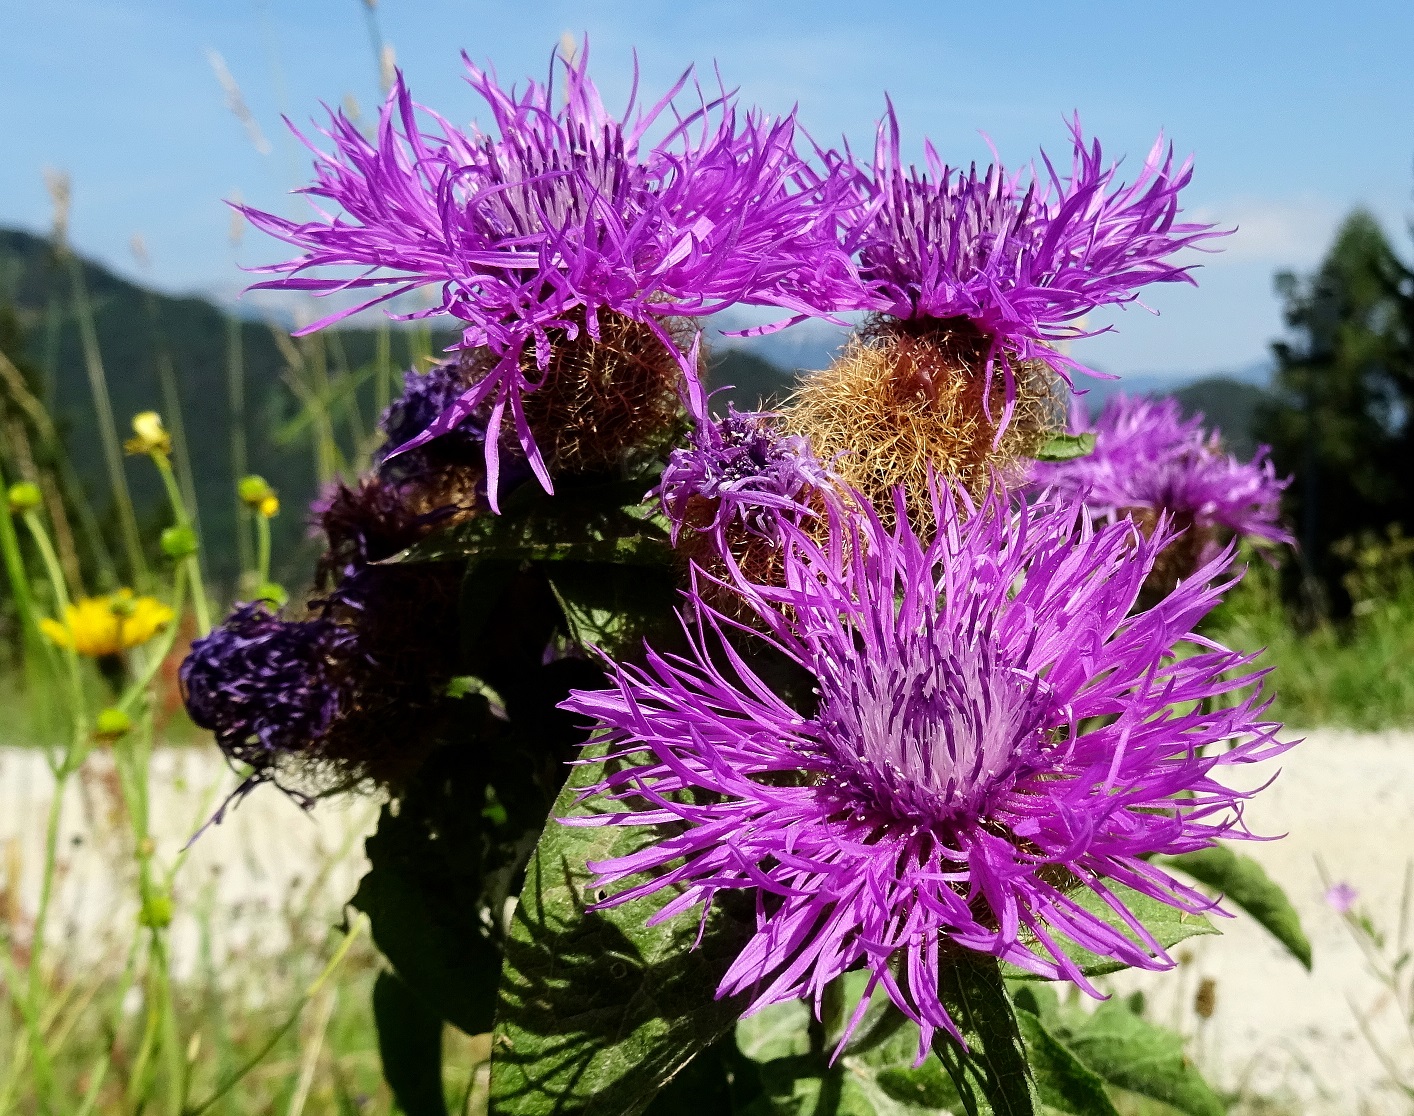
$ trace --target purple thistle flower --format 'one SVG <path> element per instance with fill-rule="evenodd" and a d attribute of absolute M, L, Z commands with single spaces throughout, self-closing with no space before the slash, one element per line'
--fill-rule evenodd
<path fill-rule="evenodd" d="M 1098 140 L 1087 148 L 1077 116 L 1070 125 L 1074 151 L 1069 175 L 1063 177 L 1043 151 L 1045 178 L 1034 171 L 1030 183 L 998 165 L 965 173 L 944 164 L 931 144 L 925 144 L 926 172 L 902 165 L 897 119 L 891 106 L 877 133 L 872 179 L 855 213 L 850 238 L 858 248 L 866 307 L 900 319 L 965 319 L 991 342 L 986 357 L 988 385 L 998 358 L 1006 375 L 1008 419 L 1014 390 L 1009 366 L 1013 360 L 1042 359 L 1069 383 L 1071 371 L 1093 373 L 1050 345 L 1087 335 L 1077 320 L 1098 307 L 1136 300 L 1139 289 L 1154 282 L 1192 282 L 1190 268 L 1169 261 L 1177 251 L 1217 236 L 1210 225 L 1177 222 L 1179 193 L 1191 180 L 1191 159 L 1176 168 L 1171 144 L 1166 153 L 1161 135 L 1133 184 L 1118 181 L 1118 164 L 1105 165 Z"/>
<path fill-rule="evenodd" d="M 782 433 L 776 428 L 777 415 L 769 412 L 739 412 L 729 403 L 727 416 L 719 419 L 707 413 L 705 397 L 696 392 L 692 398 L 695 423 L 688 445 L 672 450 L 657 490 L 671 524 L 675 544 L 685 527 L 706 533 L 719 553 L 727 555 L 734 528 L 776 544 L 781 541 L 776 521 L 784 516 L 795 521 L 814 513 L 807 507 L 811 494 L 830 485 L 828 470 L 817 460 L 806 438 Z"/>
<path fill-rule="evenodd" d="M 721 979 L 718 995 L 750 994 L 750 1010 L 792 998 L 815 998 L 840 974 L 862 966 L 922 1031 L 920 1058 L 937 1027 L 958 1034 L 939 996 L 939 970 L 957 950 L 975 950 L 1095 992 L 1060 944 L 1065 939 L 1128 965 L 1162 969 L 1173 962 L 1115 895 L 1115 882 L 1187 911 L 1210 910 L 1212 902 L 1144 858 L 1204 848 L 1219 836 L 1245 837 L 1239 793 L 1215 777 L 1222 767 L 1268 759 L 1284 750 L 1250 685 L 1262 677 L 1245 657 L 1193 636 L 1193 628 L 1230 584 L 1211 585 L 1231 560 L 1231 551 L 1149 611 L 1130 611 L 1164 538 L 1143 538 L 1130 523 L 1095 526 L 1075 503 L 1039 504 L 1010 512 L 995 494 L 973 509 L 946 492 L 936 497 L 937 536 L 916 538 L 901 507 L 892 532 L 872 513 L 834 516 L 832 541 L 824 547 L 785 521 L 784 586 L 739 585 L 778 648 L 814 677 L 819 706 L 799 711 L 777 696 L 723 637 L 734 624 L 695 588 L 688 595 L 688 655 L 668 658 L 649 651 L 644 666 L 613 664 L 609 690 L 573 693 L 563 707 L 600 723 L 612 768 L 593 792 L 607 799 L 607 811 L 565 819 L 575 825 L 667 826 L 636 854 L 592 864 L 594 888 L 622 887 L 606 905 L 660 893 L 669 897 L 654 921 L 711 904 L 719 890 L 749 889 L 756 895 L 756 932 Z M 1097 896 L 1130 931 L 1123 934 L 1078 902 L 1086 892 Z M 1185 658 L 1173 651 L 1187 639 L 1199 649 Z"/>
<path fill-rule="evenodd" d="M 195 724 L 212 732 L 223 752 L 231 759 L 254 767 L 256 779 L 269 778 L 282 759 L 311 749 L 342 712 L 345 697 L 336 667 L 353 643 L 353 633 L 324 617 L 296 622 L 276 617 L 264 603 L 239 604 L 223 624 L 194 642 L 179 674 L 186 710 Z"/>
<path fill-rule="evenodd" d="M 1082 401 L 1073 402 L 1070 426 L 1072 433 L 1094 433 L 1096 446 L 1091 454 L 1062 462 L 1037 462 L 1031 470 L 1035 489 L 1053 488 L 1070 498 L 1083 500 L 1094 517 L 1109 521 L 1138 512 L 1168 515 L 1173 522 L 1201 533 L 1219 528 L 1238 536 L 1291 545 L 1295 541 L 1280 523 L 1280 497 L 1291 478 L 1278 479 L 1267 446 L 1260 446 L 1251 462 L 1242 462 L 1223 451 L 1220 431 L 1205 432 L 1201 414 L 1184 421 L 1178 400 L 1133 398 L 1120 393 L 1109 398 L 1096 421 L 1090 423 Z M 1198 561 L 1205 564 L 1219 547 L 1209 538 Z"/>
<path fill-rule="evenodd" d="M 447 432 L 484 404 L 488 408 L 485 453 L 492 504 L 498 489 L 500 431 L 508 410 L 528 462 L 548 492 L 552 483 L 525 416 L 523 396 L 535 389 L 550 362 L 555 338 L 573 341 L 583 329 L 597 343 L 606 311 L 646 325 L 677 355 L 689 379 L 696 374 L 659 320 L 668 315 L 704 316 L 736 303 L 773 304 L 797 316 L 831 308 L 858 284 L 838 235 L 835 208 L 853 202 L 843 165 L 835 158 L 816 171 L 797 155 L 794 117 L 771 120 L 750 112 L 740 117 L 729 94 L 674 119 L 665 138 L 650 144 L 645 135 L 669 110 L 691 71 L 647 111 L 635 111 L 633 97 L 621 120 L 608 114 L 587 74 L 587 50 L 578 62 L 563 61 L 565 96 L 559 108 L 550 84 L 530 82 L 520 96 L 466 60 L 469 82 L 489 107 L 496 134 L 459 130 L 432 111 L 421 109 L 436 131 L 425 129 L 400 74 L 381 113 L 376 139 L 369 141 L 343 113 L 334 114 L 328 131 L 334 153 L 315 151 L 317 180 L 306 192 L 337 204 L 346 214 L 302 223 L 238 206 L 257 227 L 304 250 L 301 256 L 260 270 L 281 276 L 256 286 L 328 293 L 370 287 L 385 288 L 362 306 L 332 314 L 309 328 L 315 329 L 419 287 L 437 285 L 442 296 L 435 307 L 398 317 L 450 314 L 464 322 L 464 346 L 489 348 L 500 360 L 410 444 Z M 309 276 L 309 269 L 350 264 L 367 270 L 344 279 Z M 535 354 L 534 369 L 521 364 L 527 345 Z"/>

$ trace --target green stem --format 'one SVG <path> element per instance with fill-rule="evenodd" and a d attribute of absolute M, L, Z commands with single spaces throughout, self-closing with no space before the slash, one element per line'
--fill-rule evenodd
<path fill-rule="evenodd" d="M 227 373 L 228 405 L 230 418 L 229 447 L 233 484 L 237 486 L 248 471 L 245 407 L 245 381 L 242 328 L 240 321 L 229 314 L 226 319 L 227 339 Z M 246 519 L 250 513 L 243 502 L 235 496 L 238 565 L 243 573 L 250 568 L 249 545 L 245 531 Z"/>
<path fill-rule="evenodd" d="M 182 560 L 191 581 L 194 611 L 200 635 L 205 636 L 211 631 L 212 625 L 200 561 L 200 548 L 198 544 L 198 549 Z M 155 453 L 151 455 L 163 481 L 177 525 L 195 531 L 194 524 L 170 462 L 165 454 Z"/>
<path fill-rule="evenodd" d="M 271 552 L 271 531 L 268 517 L 258 511 L 255 516 L 256 524 L 257 556 L 257 571 L 258 585 L 263 586 L 269 582 L 270 578 Z"/>
<path fill-rule="evenodd" d="M 134 937 L 128 952 L 128 957 L 113 1000 L 114 1007 L 110 1027 L 110 1038 L 102 1052 L 95 1060 L 89 1075 L 90 1084 L 81 1104 L 74 1116 L 90 1116 L 96 1105 L 111 1065 L 113 1051 L 123 1018 L 123 1004 L 134 979 L 139 938 Z"/>
<path fill-rule="evenodd" d="M 185 1109 L 182 1116 L 198 1116 L 213 1106 L 259 1064 L 297 1022 L 304 1007 L 321 989 L 337 971 L 355 942 L 369 927 L 368 915 L 360 913 L 342 942 L 325 968 L 304 992 L 291 1014 L 258 1051 L 220 1084 L 215 1092 L 198 1105 Z"/>
<path fill-rule="evenodd" d="M 109 479 L 112 496 L 117 508 L 120 530 L 134 583 L 139 588 L 147 588 L 149 576 L 141 545 L 134 508 L 124 469 L 122 455 L 96 332 L 93 314 L 82 275 L 82 264 L 71 252 L 67 257 L 77 321 Z"/>

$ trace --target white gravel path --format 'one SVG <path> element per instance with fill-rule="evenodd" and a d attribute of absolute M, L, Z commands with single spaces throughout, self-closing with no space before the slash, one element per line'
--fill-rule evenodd
<path fill-rule="evenodd" d="M 1351 1004 L 1375 1011 L 1374 1026 L 1409 1063 L 1414 1056 L 1408 1037 L 1400 1046 L 1398 1025 L 1342 923 L 1325 905 L 1315 860 L 1320 857 L 1334 878 L 1351 881 L 1376 922 L 1393 930 L 1404 869 L 1414 855 L 1414 733 L 1358 735 L 1322 730 L 1286 755 L 1280 778 L 1252 802 L 1247 817 L 1254 831 L 1288 836 L 1246 848 L 1292 896 L 1314 946 L 1315 966 L 1310 975 L 1245 917 L 1223 921 L 1224 936 L 1194 940 L 1179 974 L 1126 974 L 1114 981 L 1117 991 L 1145 988 L 1153 1017 L 1197 1031 L 1191 1000 L 1202 977 L 1217 981 L 1217 1010 L 1198 1035 L 1196 1057 L 1214 1080 L 1258 1094 L 1287 1097 L 1290 1111 L 1303 1114 L 1410 1113 L 1414 1107 L 1380 1088 L 1380 1065 L 1357 1029 Z M 178 910 L 189 910 L 204 898 L 218 909 L 242 911 L 217 948 L 278 944 L 293 897 L 315 918 L 334 918 L 364 869 L 361 838 L 377 820 L 375 802 L 328 803 L 307 815 L 274 789 L 261 788 L 198 841 L 178 885 Z M 66 806 L 57 928 L 78 952 L 94 948 L 95 931 L 135 917 L 115 835 L 114 790 L 99 757 L 93 771 L 73 787 Z M 0 920 L 33 911 L 51 781 L 39 752 L 0 748 Z M 152 808 L 160 859 L 175 855 L 210 809 L 212 786 L 228 791 L 233 781 L 210 749 L 192 748 L 159 753 Z M 195 963 L 196 921 L 185 915 L 176 928 L 179 964 Z"/>

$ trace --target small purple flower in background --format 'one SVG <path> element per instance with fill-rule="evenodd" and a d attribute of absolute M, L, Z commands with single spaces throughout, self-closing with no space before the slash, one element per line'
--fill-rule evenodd
<path fill-rule="evenodd" d="M 958 1034 L 939 997 L 939 969 L 960 951 L 977 951 L 1095 991 L 1059 945 L 1062 938 L 1128 965 L 1163 969 L 1173 962 L 1128 913 L 1110 885 L 1117 882 L 1182 910 L 1210 910 L 1212 902 L 1146 859 L 1152 854 L 1196 851 L 1220 836 L 1245 837 L 1238 793 L 1215 777 L 1222 766 L 1266 760 L 1284 750 L 1255 690 L 1251 659 L 1204 641 L 1198 653 L 1181 659 L 1172 652 L 1223 593 L 1230 551 L 1151 610 L 1130 612 L 1165 537 L 1143 538 L 1129 522 L 1094 527 L 1081 505 L 1051 502 L 1009 511 L 996 494 L 974 508 L 945 492 L 935 496 L 936 537 L 920 540 L 902 515 L 887 529 L 873 512 L 832 514 L 831 542 L 825 547 L 785 519 L 783 585 L 738 585 L 776 646 L 813 676 L 819 705 L 806 712 L 787 705 L 739 656 L 720 653 L 723 628 L 734 623 L 696 589 L 689 596 L 691 653 L 681 658 L 648 653 L 644 667 L 613 663 L 609 690 L 573 693 L 563 707 L 601 724 L 608 757 L 622 760 L 594 790 L 600 811 L 567 819 L 574 825 L 666 826 L 659 838 L 633 855 L 591 865 L 610 905 L 661 892 L 674 895 L 654 918 L 671 918 L 732 888 L 756 891 L 757 931 L 721 980 L 718 995 L 749 993 L 752 1009 L 797 997 L 818 1001 L 828 982 L 861 965 L 921 1030 L 924 1051 L 937 1027 Z M 1136 936 L 1121 933 L 1078 901 L 1096 895 Z"/>
<path fill-rule="evenodd" d="M 664 469 L 658 490 L 676 543 L 685 528 L 709 535 L 718 553 L 727 554 L 732 543 L 750 535 L 778 545 L 781 540 L 777 522 L 782 516 L 796 522 L 814 512 L 808 507 L 812 494 L 831 485 L 827 469 L 817 460 L 806 438 L 777 430 L 777 414 L 766 412 L 739 412 L 729 403 L 727 416 L 720 418 L 706 414 L 706 402 L 698 392 L 693 410 L 696 421 L 687 445 L 673 450 Z"/>
<path fill-rule="evenodd" d="M 1242 462 L 1224 451 L 1219 431 L 1205 431 L 1201 414 L 1185 421 L 1175 399 L 1153 400 L 1112 395 L 1093 424 L 1087 419 L 1082 401 L 1072 405 L 1071 433 L 1093 432 L 1096 444 L 1091 454 L 1061 462 L 1036 462 L 1032 469 L 1033 490 L 1053 489 L 1067 497 L 1083 501 L 1095 518 L 1108 522 L 1125 517 L 1133 518 L 1146 533 L 1154 529 L 1161 515 L 1185 533 L 1173 544 L 1161 569 L 1166 585 L 1208 563 L 1221 548 L 1224 535 L 1290 545 L 1295 541 L 1280 521 L 1280 497 L 1290 478 L 1278 479 L 1266 445 L 1260 447 L 1251 462 Z"/>
<path fill-rule="evenodd" d="M 1352 911 L 1359 896 L 1358 890 L 1346 881 L 1338 881 L 1327 888 L 1324 895 L 1324 899 L 1328 906 L 1338 914 L 1345 917 Z"/>
<path fill-rule="evenodd" d="M 214 733 L 218 745 L 230 759 L 252 766 L 255 780 L 270 778 L 283 760 L 311 749 L 343 712 L 346 695 L 340 684 L 341 665 L 355 639 L 352 633 L 326 618 L 292 621 L 279 618 L 263 603 L 239 604 L 222 625 L 194 643 L 179 672 L 186 710 L 194 723 Z"/>
<path fill-rule="evenodd" d="M 662 321 L 669 316 L 701 317 L 738 302 L 779 307 L 793 316 L 829 311 L 858 286 L 848 254 L 839 241 L 837 209 L 852 202 L 847 169 L 836 157 L 814 169 L 797 154 L 794 117 L 775 120 L 738 112 L 726 93 L 682 116 L 671 107 L 691 73 L 644 112 L 630 103 L 621 120 L 606 111 L 587 73 L 587 50 L 578 61 L 563 61 L 563 91 L 531 81 L 519 96 L 467 61 L 468 81 L 489 107 L 495 131 L 462 130 L 414 103 L 398 74 L 372 141 L 340 112 L 325 133 L 335 144 L 332 155 L 315 149 L 317 181 L 305 192 L 335 203 L 344 213 L 304 223 L 238 206 L 257 227 L 303 250 L 302 256 L 260 270 L 281 276 L 256 286 L 320 293 L 375 287 L 383 291 L 360 307 L 336 312 L 309 328 L 315 329 L 417 288 L 434 286 L 442 296 L 435 306 L 399 317 L 451 314 L 464 324 L 463 346 L 487 348 L 497 359 L 412 444 L 454 429 L 466 415 L 485 410 L 485 460 L 493 509 L 498 489 L 501 427 L 508 412 L 528 463 L 548 491 L 552 484 L 525 412 L 524 397 L 536 390 L 550 365 L 555 346 L 586 334 L 596 344 L 616 317 L 651 329 L 691 378 L 695 373 Z M 364 268 L 351 278 L 324 278 L 309 273 L 326 265 Z M 646 136 L 671 111 L 665 136 L 651 144 Z"/>
<path fill-rule="evenodd" d="M 896 119 L 891 108 L 879 127 L 870 184 L 855 214 L 849 242 L 859 250 L 860 276 L 867 289 L 862 304 L 894 319 L 967 323 L 983 340 L 988 384 L 999 358 L 1006 378 L 1008 416 L 1013 398 L 1012 361 L 1041 360 L 1068 381 L 1071 371 L 1089 371 L 1051 345 L 1087 335 L 1078 320 L 1098 307 L 1134 301 L 1140 288 L 1154 282 L 1193 282 L 1189 269 L 1170 261 L 1175 252 L 1219 235 L 1211 225 L 1177 222 L 1179 193 L 1191 180 L 1191 160 L 1175 168 L 1171 145 L 1166 154 L 1161 136 L 1131 185 L 1120 181 L 1118 164 L 1105 165 L 1098 140 L 1087 147 L 1077 116 L 1070 126 L 1073 144 L 1070 172 L 1064 176 L 1042 152 L 1046 173 L 1027 183 L 998 164 L 980 173 L 946 166 L 930 143 L 925 145 L 926 171 L 903 167 Z"/>

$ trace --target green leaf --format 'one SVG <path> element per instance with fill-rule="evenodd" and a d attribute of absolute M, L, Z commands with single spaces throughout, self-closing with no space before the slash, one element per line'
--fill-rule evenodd
<path fill-rule="evenodd" d="M 399 975 L 432 1011 L 469 1034 L 485 1033 L 492 1027 L 500 962 L 499 949 L 482 915 L 486 883 L 483 849 L 486 841 L 485 822 L 479 811 L 466 809 L 468 800 L 485 799 L 484 783 L 476 778 L 473 748 L 444 748 L 430 757 L 423 771 L 397 804 L 383 807 L 376 832 L 365 841 L 370 868 L 361 881 L 351 904 L 369 915 L 374 941 Z M 467 697 L 465 704 L 485 700 Z"/>
<path fill-rule="evenodd" d="M 716 999 L 719 979 L 751 933 L 752 919 L 735 917 L 717 902 L 696 949 L 699 921 L 690 913 L 650 927 L 646 922 L 663 903 L 662 897 L 643 899 L 604 911 L 585 910 L 598 896 L 585 894 L 591 877 L 585 863 L 628 854 L 659 835 L 634 827 L 576 827 L 550 822 L 536 847 L 508 938 L 493 1043 L 491 1097 L 493 1110 L 502 1116 L 544 1116 L 551 1113 L 632 1114 L 642 1112 L 662 1086 L 696 1055 L 730 1030 L 744 1011 L 744 998 Z M 579 793 L 602 776 L 597 763 L 576 767 L 550 814 L 552 818 L 589 814 L 603 806 L 575 802 Z"/>
<path fill-rule="evenodd" d="M 1168 1105 L 1189 1116 L 1223 1116 L 1225 1106 L 1185 1054 L 1181 1036 L 1143 1020 L 1119 1002 L 1103 1002 L 1092 1015 L 1072 1014 L 1068 1019 L 1070 1025 L 1059 1036 L 1078 1059 L 1109 1084 Z"/>
<path fill-rule="evenodd" d="M 1105 1089 L 1103 1080 L 1081 1062 L 1079 1058 L 1056 1037 L 1049 1032 L 1039 1017 L 1018 1005 L 1016 1015 L 1039 1100 L 1047 1108 L 1071 1116 L 1119 1116 Z"/>
<path fill-rule="evenodd" d="M 677 575 L 671 567 L 646 567 L 597 562 L 560 561 L 546 565 L 546 572 L 572 638 L 584 648 L 597 647 L 611 654 L 622 648 L 636 648 L 645 637 L 667 631 L 670 636 L 677 617 L 673 610 L 679 599 Z M 661 650 L 661 640 L 654 640 L 654 646 Z"/>
<path fill-rule="evenodd" d="M 1093 433 L 1069 434 L 1062 433 L 1052 435 L 1044 445 L 1037 451 L 1035 458 L 1040 461 L 1057 462 L 1070 460 L 1089 455 L 1095 450 L 1096 438 Z"/>
<path fill-rule="evenodd" d="M 1225 845 L 1215 845 L 1207 849 L 1172 857 L 1159 858 L 1159 864 L 1177 868 L 1197 881 L 1221 892 L 1233 904 L 1245 911 L 1267 930 L 1309 971 L 1312 964 L 1311 945 L 1302 928 L 1299 916 L 1285 893 L 1251 857 L 1236 853 Z"/>
<path fill-rule="evenodd" d="M 1032 1116 L 1036 1111 L 1036 1097 L 1017 1020 L 1006 991 L 997 961 L 979 956 L 957 956 L 940 968 L 940 997 L 966 1043 L 966 1050 L 944 1031 L 936 1032 L 932 1046 L 951 1078 L 968 1116 Z"/>
<path fill-rule="evenodd" d="M 1218 933 L 1204 916 L 1188 913 L 1122 885 L 1109 883 L 1110 890 L 1166 949 L 1190 937 Z M 1057 936 L 1057 941 L 1065 952 L 1087 976 L 1105 975 L 1127 968 L 1122 962 L 1095 954 Z M 1073 895 L 1077 904 L 1128 936 L 1135 944 L 1143 944 L 1096 893 L 1087 888 Z M 1001 971 L 1007 980 L 1040 980 L 1047 979 L 1013 965 L 1004 963 Z"/>
<path fill-rule="evenodd" d="M 408 1116 L 448 1116 L 441 1073 L 442 1061 L 443 1020 L 393 972 L 385 971 L 378 976 L 373 989 L 372 1000 L 384 1076 L 400 1109 Z"/>
<path fill-rule="evenodd" d="M 521 486 L 499 515 L 481 515 L 447 526 L 387 560 L 387 564 L 429 562 L 479 558 L 552 561 L 572 560 L 609 562 L 634 565 L 662 565 L 672 560 L 668 529 L 655 503 L 643 500 L 653 482 L 650 477 L 628 481 L 561 483 L 561 491 L 549 497 L 532 484 Z"/>
<path fill-rule="evenodd" d="M 811 1052 L 810 1026 L 812 1017 L 809 1008 L 803 1001 L 795 1000 L 768 1006 L 740 1020 L 736 1025 L 735 1036 L 738 1049 L 749 1059 L 759 1062 L 767 1062 L 787 1057 L 806 1055 Z"/>

